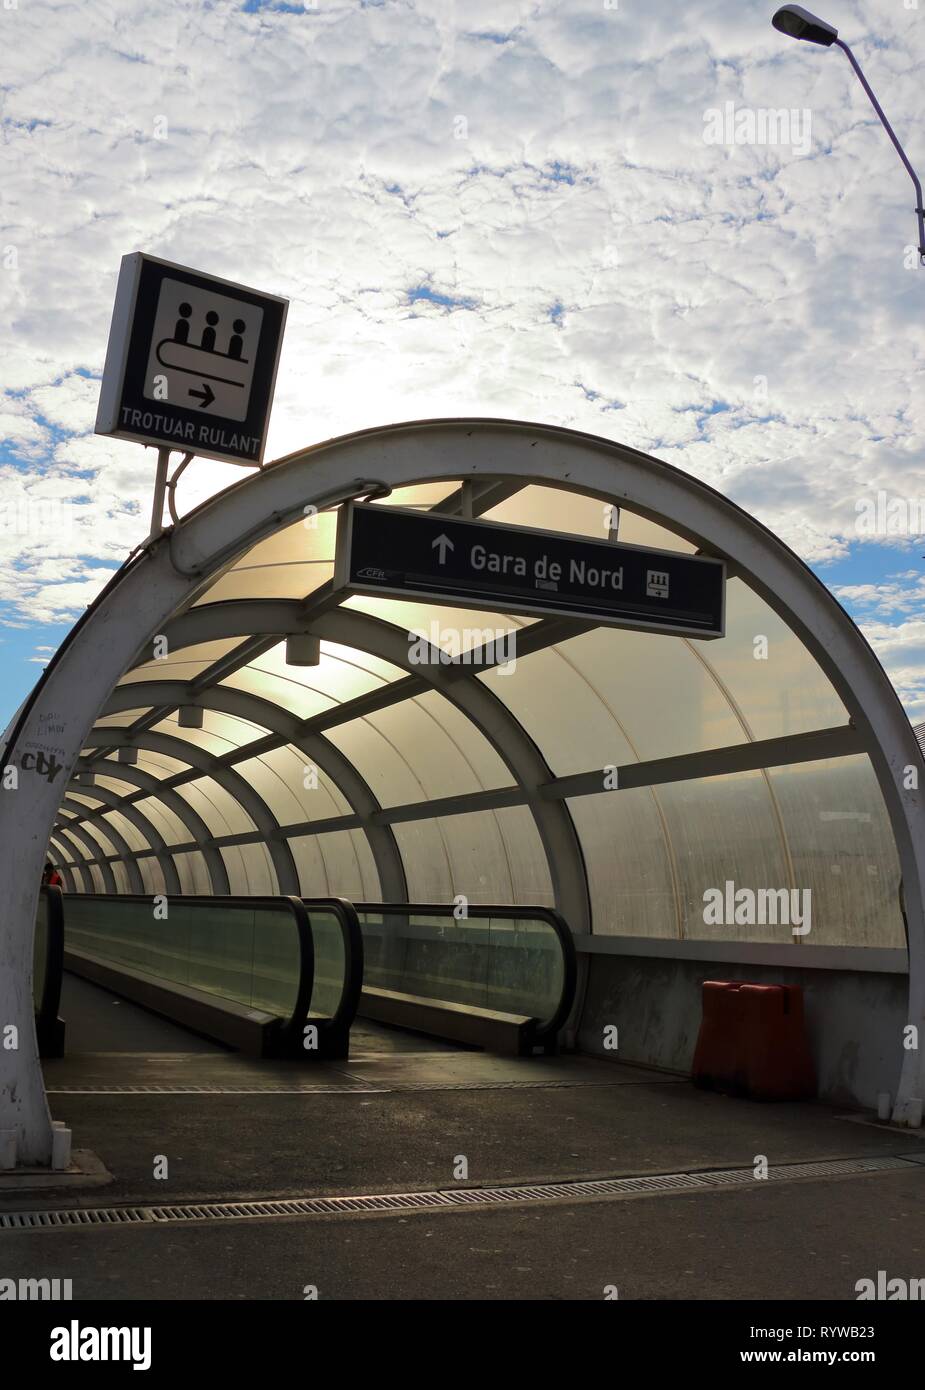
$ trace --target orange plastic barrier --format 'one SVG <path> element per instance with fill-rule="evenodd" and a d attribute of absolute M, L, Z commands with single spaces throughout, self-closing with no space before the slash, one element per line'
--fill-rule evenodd
<path fill-rule="evenodd" d="M 702 1020 L 693 1062 L 692 1074 L 695 1085 L 734 1094 L 743 1094 L 744 1079 L 739 1074 L 738 1040 L 741 1034 L 741 1011 L 738 982 L 716 981 L 704 981 Z"/>
<path fill-rule="evenodd" d="M 693 1081 L 699 1086 L 760 1100 L 795 1100 L 815 1097 L 816 1080 L 806 1032 L 802 988 L 794 985 L 769 985 L 732 981 L 705 981 L 703 985 L 703 1016 L 692 1068 Z"/>

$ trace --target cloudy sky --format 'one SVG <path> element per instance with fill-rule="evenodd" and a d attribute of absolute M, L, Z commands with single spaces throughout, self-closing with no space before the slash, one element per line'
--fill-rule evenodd
<path fill-rule="evenodd" d="M 314 0 L 0 0 L 0 362 L 0 728 L 4 725 L 73 621 L 148 528 L 154 451 L 92 434 L 119 259 L 137 249 L 289 297 L 291 304 L 267 458 L 346 431 L 402 419 L 479 413 L 554 422 L 622 440 L 710 482 L 777 530 L 817 571 L 865 629 L 914 719 L 925 719 L 925 485 L 922 325 L 925 273 L 914 265 L 914 191 L 842 52 L 788 41 L 769 26 L 774 0 Z M 922 106 L 925 0 L 823 0 L 825 15 L 853 47 L 914 162 L 925 172 Z M 240 471 L 200 461 L 181 486 L 182 509 L 240 477 Z"/>

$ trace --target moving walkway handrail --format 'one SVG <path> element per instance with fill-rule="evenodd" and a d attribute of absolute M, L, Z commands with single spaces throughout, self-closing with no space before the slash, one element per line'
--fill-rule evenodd
<path fill-rule="evenodd" d="M 36 1014 L 36 1033 L 40 1051 L 44 1055 L 49 1045 L 57 1035 L 62 982 L 64 949 L 64 927 L 63 896 L 61 888 L 54 885 L 43 885 L 40 891 L 46 905 L 45 921 L 46 939 L 45 947 L 44 978 L 41 984 L 41 995 Z M 33 993 L 35 997 L 38 982 L 33 980 Z"/>
<path fill-rule="evenodd" d="M 538 1020 L 534 1037 L 537 1042 L 554 1039 L 564 1024 L 572 1009 L 577 985 L 577 957 L 573 937 L 567 922 L 557 909 L 536 905 L 518 905 L 504 904 L 492 905 L 467 903 L 465 915 L 457 917 L 459 909 L 454 905 L 440 904 L 355 902 L 354 906 L 358 914 L 366 914 L 406 916 L 422 915 L 455 918 L 463 924 L 467 918 L 495 918 L 511 920 L 535 919 L 545 922 L 552 927 L 562 949 L 563 979 L 559 1001 L 551 1017 L 547 1021 Z"/>
<path fill-rule="evenodd" d="M 310 923 L 312 908 L 329 911 L 336 917 L 341 930 L 344 953 L 344 979 L 340 1002 L 326 1026 L 332 1030 L 343 1029 L 349 1030 L 357 1014 L 363 986 L 364 964 L 364 950 L 361 926 L 355 905 L 349 900 L 339 897 L 324 898 L 306 898 L 300 899 L 308 913 Z"/>
<path fill-rule="evenodd" d="M 76 893 L 67 895 L 81 902 L 93 901 L 115 905 L 121 903 L 151 903 L 155 895 L 167 903 L 169 913 L 171 903 L 180 906 L 203 905 L 213 909 L 224 904 L 237 909 L 279 909 L 282 904 L 288 906 L 293 915 L 298 936 L 300 966 L 296 998 L 289 1018 L 281 1021 L 279 1031 L 287 1049 L 298 1050 L 302 1048 L 306 1022 L 314 985 L 314 946 L 308 912 L 301 898 L 293 895 L 173 895 Z"/>

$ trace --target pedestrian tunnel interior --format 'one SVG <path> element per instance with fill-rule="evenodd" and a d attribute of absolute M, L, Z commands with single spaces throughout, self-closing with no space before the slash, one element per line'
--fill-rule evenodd
<path fill-rule="evenodd" d="M 613 444 L 594 440 L 612 487 L 563 464 L 563 478 L 506 473 L 491 442 L 500 427 L 471 425 L 473 470 L 383 488 L 373 502 L 727 560 L 724 636 L 711 640 L 622 628 L 569 616 L 525 616 L 393 597 L 346 594 L 333 589 L 337 506 L 290 510 L 273 529 L 208 575 L 137 654 L 92 725 L 62 799 L 47 852 L 64 879 L 64 953 L 111 989 L 119 970 L 268 1015 L 291 1041 L 320 1019 L 332 1049 L 350 1045 L 340 1025 L 357 1013 L 441 1035 L 440 1010 L 529 1020 L 517 1047 L 524 1053 L 564 1046 L 607 1057 L 607 1028 L 619 1029 L 619 1061 L 689 1072 L 704 978 L 735 978 L 803 984 L 821 1095 L 862 1105 L 897 1086 L 911 987 L 895 810 L 887 804 L 878 738 L 845 697 L 853 673 L 834 679 L 804 623 L 792 623 L 720 526 L 712 542 L 696 518 L 704 506 L 759 529 L 743 512 L 667 466 L 633 452 L 633 469 L 664 477 L 697 505 L 660 514 L 649 497 L 634 499 Z M 838 606 L 796 559 L 771 538 L 827 615 Z M 442 1035 L 478 1043 L 458 1019 Z M 581 453 L 583 437 L 547 430 Z M 510 425 L 523 450 L 536 430 Z"/>

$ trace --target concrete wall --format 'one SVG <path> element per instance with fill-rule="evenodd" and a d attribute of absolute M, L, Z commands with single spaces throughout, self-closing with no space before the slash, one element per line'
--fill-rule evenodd
<path fill-rule="evenodd" d="M 902 1030 L 907 1021 L 908 976 L 897 973 L 792 968 L 774 965 L 721 963 L 704 960 L 610 954 L 589 955 L 589 976 L 578 1039 L 580 1050 L 614 1060 L 644 1064 L 689 1074 L 701 1019 L 701 986 L 706 978 L 802 985 L 811 1046 L 819 1080 L 820 1098 L 852 1108 L 875 1108 L 877 1093 L 887 1091 L 895 1096 L 902 1058 Z M 619 1051 L 604 1051 L 603 1029 L 610 1023 L 619 1029 Z"/>

